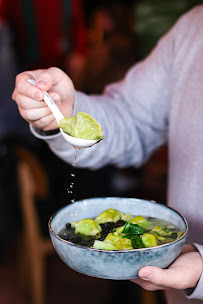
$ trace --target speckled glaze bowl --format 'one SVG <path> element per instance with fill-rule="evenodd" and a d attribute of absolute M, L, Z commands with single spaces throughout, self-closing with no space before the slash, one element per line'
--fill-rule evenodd
<path fill-rule="evenodd" d="M 124 280 L 136 278 L 139 270 L 142 266 L 151 265 L 166 268 L 175 260 L 180 253 L 185 243 L 188 231 L 188 226 L 186 221 L 183 216 L 176 211 L 163 205 L 152 201 L 130 198 L 119 198 L 114 197 L 110 198 L 95 198 L 82 200 L 70 205 L 65 206 L 54 214 L 50 219 L 48 225 L 51 238 L 56 251 L 64 263 L 76 271 L 93 277 L 118 280 Z M 62 239 L 57 234 L 65 227 L 66 223 L 86 218 L 94 218 L 103 211 L 110 208 L 116 209 L 126 213 L 130 213 L 134 215 L 139 215 L 157 217 L 171 222 L 185 233 L 180 238 L 173 242 L 155 247 L 121 251 L 108 251 L 83 247 Z"/>

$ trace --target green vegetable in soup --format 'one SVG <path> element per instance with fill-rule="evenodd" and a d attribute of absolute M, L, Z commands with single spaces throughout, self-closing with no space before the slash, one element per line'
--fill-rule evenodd
<path fill-rule="evenodd" d="M 168 227 L 164 227 L 163 230 L 163 232 L 164 230 L 167 234 L 169 231 Z"/>
<path fill-rule="evenodd" d="M 169 236 L 173 233 L 171 231 L 170 233 L 167 227 L 158 226 L 156 226 L 151 230 L 155 232 L 160 236 L 166 236 L 164 237 Z"/>
<path fill-rule="evenodd" d="M 183 231 L 178 231 L 177 234 L 177 239 L 178 239 L 183 235 Z"/>
<path fill-rule="evenodd" d="M 124 230 L 123 228 L 123 233 L 126 234 L 130 235 L 131 234 L 142 234 L 146 232 L 144 228 L 141 227 L 137 224 L 133 224 L 129 222 L 128 221 L 125 225 Z"/>
<path fill-rule="evenodd" d="M 143 228 L 136 224 L 133 224 L 129 222 L 127 222 L 124 227 L 122 234 L 124 234 L 123 238 L 127 238 L 130 239 L 133 249 L 137 249 L 145 247 L 140 236 L 141 235 L 146 232 Z"/>
<path fill-rule="evenodd" d="M 148 220 L 141 222 L 138 223 L 140 227 L 144 228 L 146 231 L 149 231 L 153 229 L 158 223 L 157 221 L 146 221 Z"/>
<path fill-rule="evenodd" d="M 153 247 L 158 245 L 156 239 L 154 235 L 149 233 L 144 233 L 141 237 L 143 243 L 145 247 Z"/>
<path fill-rule="evenodd" d="M 132 247 L 130 239 L 125 238 L 124 239 L 122 235 L 111 233 L 109 233 L 105 239 L 104 242 L 110 243 L 114 246 L 119 250 L 129 250 L 134 248 Z"/>
<path fill-rule="evenodd" d="M 100 224 L 108 222 L 116 222 L 122 218 L 123 215 L 124 217 L 124 213 L 120 211 L 113 209 L 107 209 L 107 210 L 98 215 L 95 219 L 96 222 Z"/>
<path fill-rule="evenodd" d="M 124 229 L 125 225 L 118 227 L 115 229 L 115 233 L 120 234 L 122 234 Z"/>
<path fill-rule="evenodd" d="M 140 235 L 131 235 L 130 238 L 132 247 L 134 248 L 132 249 L 138 249 L 143 248 L 145 247 L 142 240 Z M 126 235 L 125 237 L 127 237 Z"/>
<path fill-rule="evenodd" d="M 157 240 L 161 242 L 164 242 L 166 238 L 162 236 L 161 236 L 155 231 L 151 231 L 150 233 L 154 235 Z"/>
<path fill-rule="evenodd" d="M 134 224 L 138 224 L 139 223 L 147 221 L 146 220 L 143 216 L 139 215 L 140 216 L 137 216 L 131 219 L 130 222 Z"/>
<path fill-rule="evenodd" d="M 108 242 L 101 241 L 97 240 L 95 240 L 92 248 L 96 249 L 109 250 L 118 250 L 115 246 Z"/>
<path fill-rule="evenodd" d="M 77 222 L 73 221 L 71 223 L 71 227 L 75 229 L 75 233 L 79 233 L 88 236 L 94 236 L 101 232 L 102 229 L 100 225 L 95 221 L 91 219 L 83 219 Z"/>
<path fill-rule="evenodd" d="M 150 231 L 151 230 L 156 226 L 161 226 L 163 228 L 168 229 L 168 227 L 166 227 L 166 221 L 159 219 L 153 219 L 153 220 L 146 218 L 146 220 L 142 222 L 137 223 L 139 224 L 139 226 L 143 227 L 146 231 Z"/>
<path fill-rule="evenodd" d="M 153 234 L 157 240 L 158 241 L 158 245 L 164 244 L 167 243 L 173 242 L 175 239 L 167 237 L 160 236 L 156 231 L 151 231 L 150 234 Z"/>
<path fill-rule="evenodd" d="M 121 220 L 128 222 L 130 222 L 133 218 L 133 216 L 129 213 L 125 214 L 121 217 Z"/>
<path fill-rule="evenodd" d="M 100 124 L 90 115 L 86 113 L 81 112 L 77 112 L 76 116 L 72 116 L 69 118 L 63 118 L 63 119 L 59 121 L 58 127 L 60 128 L 65 132 L 74 137 L 85 139 L 94 140 L 100 140 L 104 138 L 102 133 L 102 129 Z"/>

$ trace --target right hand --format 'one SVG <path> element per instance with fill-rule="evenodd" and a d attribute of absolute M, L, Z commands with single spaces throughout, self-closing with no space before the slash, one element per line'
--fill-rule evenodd
<path fill-rule="evenodd" d="M 16 80 L 15 88 L 12 96 L 13 100 L 17 103 L 19 111 L 21 115 L 26 121 L 30 123 L 34 126 L 41 129 L 46 130 L 53 130 L 58 128 L 57 122 L 49 108 L 43 100 L 43 91 L 47 91 L 51 97 L 60 109 L 64 116 L 65 117 L 70 117 L 72 114 L 74 102 L 74 87 L 72 82 L 70 78 L 61 70 L 53 67 L 46 70 L 27 71 L 17 75 Z M 27 80 L 31 78 L 36 80 L 36 86 L 34 86 L 27 81 Z"/>

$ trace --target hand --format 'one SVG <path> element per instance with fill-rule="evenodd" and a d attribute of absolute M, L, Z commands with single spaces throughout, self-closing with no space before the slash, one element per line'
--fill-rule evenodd
<path fill-rule="evenodd" d="M 52 113 L 46 104 L 43 100 L 43 91 L 47 91 L 58 106 L 65 117 L 70 117 L 72 113 L 74 101 L 74 87 L 72 82 L 70 78 L 61 70 L 57 68 L 50 68 L 46 70 L 27 71 L 20 74 L 16 77 L 16 85 L 12 97 L 16 101 L 20 113 L 23 118 L 34 126 L 41 129 L 46 130 L 52 130 L 57 129 L 57 123 Z M 29 78 L 36 79 L 36 86 L 34 86 L 27 81 Z"/>
<path fill-rule="evenodd" d="M 152 266 L 147 266 L 140 269 L 138 274 L 139 278 L 130 280 L 140 286 L 144 289 L 151 291 L 169 289 L 169 288 L 180 289 L 194 288 L 196 285 L 201 275 L 203 267 L 202 259 L 200 255 L 192 245 L 185 245 L 180 255 L 168 269 L 162 269 L 158 267 Z"/>

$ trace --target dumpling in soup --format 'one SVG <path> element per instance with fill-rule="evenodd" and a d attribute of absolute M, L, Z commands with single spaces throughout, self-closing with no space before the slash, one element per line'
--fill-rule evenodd
<path fill-rule="evenodd" d="M 108 209 L 106 210 L 100 214 L 95 218 L 95 221 L 100 224 L 108 222 L 116 222 L 121 219 L 124 215 L 124 213 L 120 211 L 113 209 Z"/>
<path fill-rule="evenodd" d="M 101 227 L 95 220 L 89 219 L 83 219 L 77 222 L 73 221 L 71 223 L 71 227 L 75 229 L 75 233 L 79 233 L 88 236 L 94 236 L 101 232 L 102 228 Z"/>

